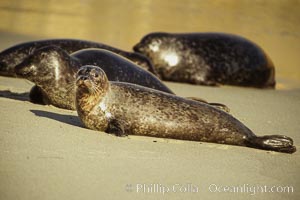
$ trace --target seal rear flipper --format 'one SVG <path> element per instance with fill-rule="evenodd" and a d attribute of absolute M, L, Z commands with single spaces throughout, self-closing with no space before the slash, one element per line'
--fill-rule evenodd
<path fill-rule="evenodd" d="M 225 105 L 220 103 L 210 103 L 205 100 L 201 98 L 195 97 L 185 97 L 190 100 L 196 101 L 210 105 L 225 112 L 230 113 L 230 109 Z"/>
<path fill-rule="evenodd" d="M 294 146 L 293 145 L 293 140 L 289 137 L 281 135 L 269 135 L 265 136 L 255 137 L 249 140 L 247 145 L 250 147 L 262 149 L 266 150 L 270 150 L 279 152 L 288 153 L 293 153 L 296 151 L 296 147 Z"/>
<path fill-rule="evenodd" d="M 105 132 L 111 134 L 113 134 L 117 136 L 122 137 L 127 136 L 127 135 L 124 130 L 124 125 L 123 127 L 122 123 L 115 119 L 111 120 L 108 124 L 108 126 Z"/>

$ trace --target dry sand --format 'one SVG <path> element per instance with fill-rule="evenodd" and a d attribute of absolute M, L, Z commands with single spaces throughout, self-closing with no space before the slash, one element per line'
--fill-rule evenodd
<path fill-rule="evenodd" d="M 33 104 L 28 101 L 28 93 L 32 85 L 28 80 L 0 77 L 0 111 L 1 117 L 0 128 L 0 199 L 6 200 L 15 199 L 31 200 L 36 199 L 253 199 L 300 199 L 300 162 L 300 155 L 299 151 L 291 155 L 235 146 L 145 137 L 132 136 L 121 138 L 99 132 L 89 130 L 83 127 L 75 112 L 52 107 Z M 195 86 L 186 84 L 166 83 L 174 92 L 181 96 L 192 96 L 204 98 L 211 102 L 221 102 L 229 106 L 232 114 L 244 123 L 258 135 L 283 134 L 292 137 L 298 150 L 300 142 L 300 89 L 284 90 L 264 90 L 223 86 L 219 88 Z M 215 186 L 232 189 L 236 186 L 244 187 L 249 192 L 215 192 Z M 253 192 L 253 186 L 267 187 L 278 186 L 278 193 L 274 187 L 272 192 Z M 290 192 L 282 192 L 284 186 L 291 186 Z M 149 190 L 141 190 L 142 183 L 147 185 Z M 187 186 L 188 191 L 180 190 L 180 186 Z M 1 49 L 7 47 L 8 43 L 1 43 Z M 170 192 L 163 193 L 168 187 Z"/>

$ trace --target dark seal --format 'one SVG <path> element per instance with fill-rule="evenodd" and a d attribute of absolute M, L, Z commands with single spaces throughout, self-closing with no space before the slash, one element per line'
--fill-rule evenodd
<path fill-rule="evenodd" d="M 141 68 L 129 60 L 110 51 L 102 49 L 91 49 L 81 50 L 70 55 L 67 52 L 60 48 L 55 46 L 49 46 L 38 49 L 21 63 L 15 67 L 16 73 L 19 77 L 25 78 L 35 83 L 37 86 L 32 89 L 30 93 L 31 101 L 37 103 L 51 104 L 57 107 L 68 109 L 75 110 L 75 79 L 76 73 L 81 66 L 90 64 L 99 66 L 106 72 L 108 79 L 113 81 L 128 82 L 140 85 L 158 90 L 169 93 L 174 93 L 155 76 L 151 73 Z"/>
<path fill-rule="evenodd" d="M 5 50 L 0 53 L 0 75 L 7 76 L 15 76 L 14 67 L 23 61 L 27 57 L 32 54 L 36 50 L 43 47 L 53 45 L 61 48 L 65 50 L 69 54 L 82 49 L 91 48 L 96 48 L 105 49 L 111 51 L 129 59 L 141 67 L 155 74 L 156 73 L 150 61 L 144 56 L 138 53 L 128 52 L 119 49 L 105 44 L 82 40 L 70 39 L 54 39 L 50 40 L 33 41 L 19 44 L 15 46 L 9 48 Z"/>
<path fill-rule="evenodd" d="M 275 71 L 273 63 L 259 46 L 248 40 L 239 36 L 219 33 L 200 33 L 180 34 L 158 33 L 152 33 L 145 36 L 138 44 L 134 46 L 134 51 L 146 55 L 152 62 L 157 71 L 164 80 L 204 85 L 218 85 L 223 84 L 264 88 L 275 88 Z"/>
<path fill-rule="evenodd" d="M 275 135 L 267 136 L 257 136 L 248 128 L 239 121 L 230 115 L 209 105 L 176 96 L 129 83 L 113 82 L 109 82 L 104 71 L 98 67 L 92 66 L 82 66 L 77 74 L 76 83 L 76 108 L 79 116 L 84 125 L 88 128 L 118 135 L 138 135 L 199 141 L 244 146 L 287 153 L 292 153 L 296 151 L 295 147 L 292 139 L 286 136 Z"/>

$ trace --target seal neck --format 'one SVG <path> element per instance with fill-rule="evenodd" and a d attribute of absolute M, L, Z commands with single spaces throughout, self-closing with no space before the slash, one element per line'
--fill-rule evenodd
<path fill-rule="evenodd" d="M 89 112 L 94 108 L 98 101 L 97 97 L 98 96 L 89 94 L 89 92 L 87 88 L 80 88 L 76 90 L 76 108 L 79 115 L 83 114 L 87 114 Z"/>
<path fill-rule="evenodd" d="M 89 88 L 85 87 L 84 88 L 82 87 L 76 89 L 76 108 L 79 115 L 82 114 L 87 115 L 93 111 L 95 107 L 99 105 L 99 104 L 105 97 L 107 93 L 107 92 L 110 88 L 108 84 L 106 84 L 103 88 L 98 91 L 100 92 L 94 93 L 89 91 Z"/>
<path fill-rule="evenodd" d="M 71 67 L 71 69 L 75 71 L 75 74 L 78 70 L 82 65 L 79 59 L 75 57 L 71 56 L 70 57 L 69 64 Z"/>

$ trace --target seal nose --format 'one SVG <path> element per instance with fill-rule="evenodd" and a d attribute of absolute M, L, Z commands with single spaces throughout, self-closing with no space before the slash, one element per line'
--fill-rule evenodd
<path fill-rule="evenodd" d="M 6 63 L 0 61 L 0 75 L 5 75 L 7 72 L 7 67 Z"/>
<path fill-rule="evenodd" d="M 79 75 L 76 81 L 76 83 L 79 87 L 79 85 L 86 85 L 86 86 L 90 85 L 90 81 L 89 77 L 84 75 L 80 75 L 80 77 Z"/>
<path fill-rule="evenodd" d="M 88 79 L 87 78 L 87 77 L 83 75 L 78 75 L 80 76 L 77 76 L 76 82 L 82 82 Z"/>

